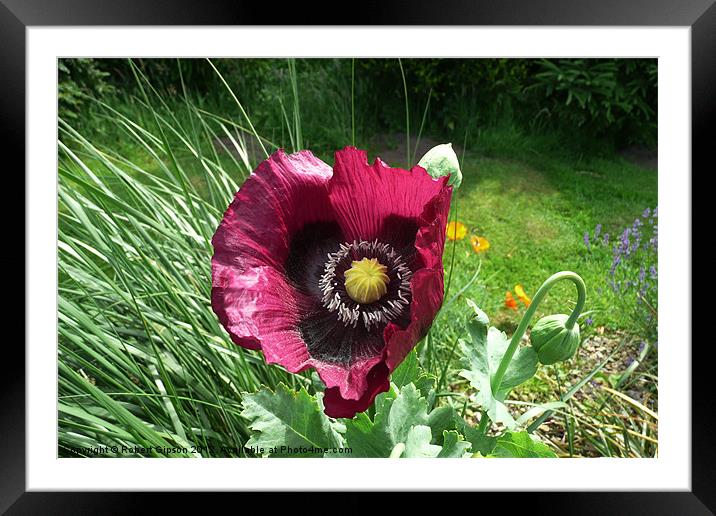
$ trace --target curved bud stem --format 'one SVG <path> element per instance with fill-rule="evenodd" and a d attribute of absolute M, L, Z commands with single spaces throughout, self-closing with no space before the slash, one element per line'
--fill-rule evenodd
<path fill-rule="evenodd" d="M 565 276 L 564 279 L 569 279 L 574 283 L 577 289 L 578 297 L 575 307 L 572 311 L 565 325 L 568 330 L 572 329 L 582 311 L 583 311 L 586 300 L 586 287 L 584 282 L 580 276 L 575 273 L 569 273 L 571 276 Z"/>
<path fill-rule="evenodd" d="M 584 307 L 586 299 L 586 289 L 583 279 L 577 274 L 570 271 L 562 271 L 551 276 L 543 283 L 534 296 L 532 302 L 522 318 L 515 332 L 495 374 L 492 379 L 491 384 L 492 393 L 496 396 L 505 373 L 534 314 L 537 307 L 552 287 L 558 282 L 562 280 L 569 280 L 573 282 L 577 289 L 578 297 L 576 305 L 565 324 L 566 328 L 571 330 Z"/>

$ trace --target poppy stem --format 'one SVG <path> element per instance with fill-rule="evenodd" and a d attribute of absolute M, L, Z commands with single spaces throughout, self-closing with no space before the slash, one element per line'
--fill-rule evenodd
<path fill-rule="evenodd" d="M 499 391 L 502 380 L 524 334 L 535 312 L 537 307 L 552 287 L 561 280 L 568 280 L 573 282 L 577 289 L 578 298 L 575 307 L 572 311 L 565 325 L 567 329 L 571 329 L 582 311 L 586 300 L 586 289 L 583 279 L 577 274 L 570 271 L 562 271 L 551 276 L 542 284 L 534 296 L 531 304 L 523 316 L 519 324 L 501 361 L 497 370 L 492 378 L 491 385 L 492 394 L 496 395 Z"/>
<path fill-rule="evenodd" d="M 389 458 L 400 458 L 405 449 L 405 444 L 401 442 L 395 445 L 391 452 L 389 456 Z"/>
<path fill-rule="evenodd" d="M 480 411 L 481 415 L 479 423 L 478 430 L 480 433 L 485 434 L 488 424 L 488 417 L 487 412 L 486 410 L 482 410 Z"/>
<path fill-rule="evenodd" d="M 411 157 L 410 148 L 410 127 L 409 108 L 408 93 L 406 79 L 402 61 L 399 57 L 398 60 L 403 83 L 405 102 L 406 124 L 406 168 L 411 168 L 410 157 Z"/>
<path fill-rule="evenodd" d="M 448 273 L 448 279 L 445 291 L 444 298 L 447 298 L 450 290 L 451 283 L 455 257 L 457 238 L 452 241 L 451 259 L 450 262 L 450 269 Z M 455 208 L 454 213 L 453 222 L 457 223 L 458 211 L 458 200 L 457 193 L 454 192 L 454 206 Z"/>
<path fill-rule="evenodd" d="M 352 134 L 352 145 L 355 146 L 355 59 L 353 57 L 351 67 L 351 120 Z"/>

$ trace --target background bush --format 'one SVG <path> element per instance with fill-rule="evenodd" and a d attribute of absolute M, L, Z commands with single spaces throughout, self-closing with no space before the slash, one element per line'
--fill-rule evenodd
<path fill-rule="evenodd" d="M 405 131 L 405 93 L 403 87 L 404 72 L 412 116 L 411 130 L 416 133 L 425 112 L 425 132 L 461 139 L 466 129 L 472 134 L 486 127 L 512 125 L 528 130 L 561 131 L 575 146 L 593 146 L 596 141 L 618 148 L 636 144 L 656 146 L 657 94 L 657 60 L 648 59 L 402 59 L 402 69 L 397 59 L 367 59 L 299 59 L 296 64 L 296 74 L 302 108 L 314 109 L 319 116 L 309 117 L 314 126 L 309 133 L 326 145 L 345 142 L 345 134 L 329 134 L 328 128 L 338 126 L 329 118 L 342 115 L 350 119 L 351 93 L 351 77 L 355 77 L 356 129 L 365 133 Z M 249 59 L 217 59 L 214 63 L 245 105 L 256 107 L 250 114 L 255 123 L 271 127 L 281 127 L 290 110 L 285 101 L 293 95 L 289 71 L 283 60 Z M 60 102 L 65 114 L 82 109 L 81 94 L 100 94 L 112 88 L 131 94 L 136 87 L 134 72 L 125 59 L 81 59 L 60 61 Z M 149 59 L 135 62 L 159 92 L 169 96 L 187 93 L 201 99 L 214 99 L 213 92 L 224 87 L 216 74 L 204 59 Z"/>
<path fill-rule="evenodd" d="M 86 96 L 93 96 L 100 97 L 106 94 L 114 93 L 114 86 L 109 82 L 110 72 L 106 70 L 106 64 L 102 60 L 86 58 L 80 59 L 60 59 L 58 65 L 58 96 L 60 117 L 71 118 L 77 118 L 77 113 L 85 103 Z"/>

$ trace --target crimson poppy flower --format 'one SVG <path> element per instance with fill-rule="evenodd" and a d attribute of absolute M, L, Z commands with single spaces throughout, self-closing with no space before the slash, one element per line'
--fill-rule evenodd
<path fill-rule="evenodd" d="M 443 301 L 443 269 L 442 258 L 452 187 L 447 185 L 448 176 L 433 179 L 420 165 L 408 170 L 389 167 L 379 159 L 369 166 L 366 152 L 350 147 L 337 152 L 333 169 L 306 150 L 289 155 L 280 149 L 259 165 L 236 194 L 213 237 L 212 280 L 212 307 L 235 343 L 250 349 L 261 350 L 267 362 L 280 364 L 293 374 L 314 367 L 326 386 L 323 403 L 327 416 L 350 417 L 370 407 L 376 395 L 389 389 L 389 376 L 427 331 Z"/>

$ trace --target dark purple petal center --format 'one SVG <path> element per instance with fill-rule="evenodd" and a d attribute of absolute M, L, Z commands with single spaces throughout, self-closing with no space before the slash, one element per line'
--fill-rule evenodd
<path fill-rule="evenodd" d="M 299 291 L 315 299 L 320 299 L 322 295 L 318 284 L 324 271 L 327 255 L 336 251 L 343 240 L 343 235 L 337 223 L 333 222 L 318 222 L 307 224 L 291 238 L 288 256 L 284 265 L 285 272 L 287 277 Z"/>
<path fill-rule="evenodd" d="M 369 330 L 372 326 L 383 328 L 388 322 L 403 316 L 407 311 L 410 301 L 410 283 L 412 272 L 402 257 L 390 245 L 375 240 L 371 242 L 364 241 L 341 244 L 338 251 L 329 254 L 319 285 L 322 294 L 321 303 L 330 312 L 336 314 L 339 322 L 354 327 L 361 323 Z M 353 261 L 359 261 L 364 258 L 375 259 L 381 264 L 386 266 L 389 279 L 387 286 L 387 293 L 375 302 L 364 304 L 356 302 L 347 292 L 345 284 L 345 272 L 351 268 Z"/>
<path fill-rule="evenodd" d="M 328 363 L 337 364 L 347 367 L 362 360 L 379 355 L 385 346 L 383 331 L 390 321 L 404 328 L 409 324 L 411 294 L 410 283 L 416 254 L 409 249 L 399 253 L 389 244 L 375 240 L 371 242 L 365 241 L 341 242 L 339 228 L 328 223 L 316 223 L 308 226 L 294 236 L 285 269 L 288 277 L 296 284 L 298 289 L 310 298 L 311 304 L 299 321 L 298 330 L 312 358 Z M 375 302 L 362 304 L 355 301 L 348 294 L 345 284 L 345 272 L 350 269 L 353 261 L 359 261 L 365 258 L 376 259 L 387 268 L 386 274 L 389 278 L 386 294 Z"/>

